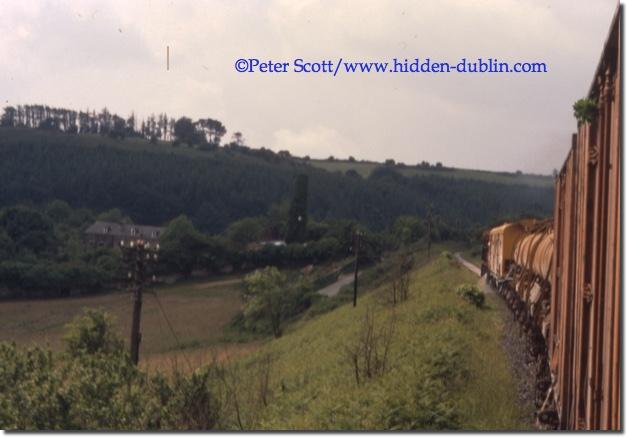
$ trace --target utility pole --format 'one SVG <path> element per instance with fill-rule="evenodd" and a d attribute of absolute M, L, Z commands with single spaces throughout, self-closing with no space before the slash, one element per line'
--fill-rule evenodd
<path fill-rule="evenodd" d="M 354 273 L 354 288 L 353 303 L 353 307 L 357 306 L 358 281 L 359 260 L 360 244 L 360 239 L 361 235 L 360 231 L 354 231 L 354 252 L 355 256 Z"/>
<path fill-rule="evenodd" d="M 139 360 L 139 348 L 141 340 L 140 325 L 142 302 L 144 271 L 144 267 L 140 257 L 139 256 L 136 265 L 136 283 L 133 288 L 133 308 L 130 341 L 130 350 L 132 362 L 137 365 Z"/>
<path fill-rule="evenodd" d="M 124 263 L 129 267 L 128 276 L 132 283 L 133 293 L 133 308 L 130 341 L 130 354 L 132 362 L 137 365 L 139 361 L 139 349 L 141 341 L 140 323 L 141 315 L 143 289 L 146 281 L 146 275 L 147 271 L 158 259 L 157 251 L 159 250 L 159 244 L 151 246 L 152 243 L 139 239 L 126 242 L 124 240 L 120 242 L 120 247 L 123 252 Z"/>
<path fill-rule="evenodd" d="M 428 210 L 427 221 L 427 229 L 428 227 L 427 234 L 427 255 L 428 259 L 430 258 L 431 242 L 432 219 L 432 209 L 431 204 Z"/>

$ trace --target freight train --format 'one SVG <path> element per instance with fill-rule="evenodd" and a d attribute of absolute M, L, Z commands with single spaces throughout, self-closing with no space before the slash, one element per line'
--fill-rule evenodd
<path fill-rule="evenodd" d="M 484 234 L 483 259 L 481 274 L 486 277 L 487 283 L 495 289 L 506 301 L 520 325 L 527 335 L 530 363 L 534 368 L 536 379 L 536 405 L 538 409 L 538 422 L 545 427 L 555 427 L 560 424 L 554 404 L 547 401 L 548 391 L 552 386 L 547 344 L 549 333 L 554 247 L 554 233 L 552 220 L 539 221 L 530 219 L 516 222 L 505 223 L 490 230 Z"/>
<path fill-rule="evenodd" d="M 620 5 L 615 16 L 587 98 L 596 104 L 595 112 L 589 120 L 581 121 L 564 165 L 556 177 L 554 217 L 548 220 L 524 220 L 502 224 L 486 232 L 483 237 L 482 274 L 510 306 L 528 337 L 530 363 L 536 368 L 537 421 L 541 427 L 577 430 L 621 430 L 621 240 L 621 38 L 622 14 Z"/>

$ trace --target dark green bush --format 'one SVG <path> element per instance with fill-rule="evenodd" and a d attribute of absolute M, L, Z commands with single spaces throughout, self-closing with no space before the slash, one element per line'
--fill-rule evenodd
<path fill-rule="evenodd" d="M 597 112 L 597 105 L 595 101 L 591 99 L 583 98 L 575 102 L 573 106 L 574 114 L 579 124 L 587 122 L 588 124 L 592 121 L 595 116 Z"/>
<path fill-rule="evenodd" d="M 175 374 L 174 378 L 169 379 L 160 374 L 149 374 L 139 369 L 131 362 L 120 338 L 112 330 L 110 319 L 102 312 L 88 311 L 84 317 L 76 319 L 66 337 L 66 353 L 55 357 L 50 351 L 36 347 L 25 350 L 18 349 L 15 344 L 0 343 L 0 428 L 7 430 L 148 430 L 155 429 L 178 430 L 207 430 L 217 426 L 223 402 L 215 367 L 200 369 L 190 375 Z"/>
<path fill-rule="evenodd" d="M 479 308 L 483 307 L 485 302 L 485 294 L 477 286 L 468 284 L 462 284 L 456 289 L 456 293 L 468 301 L 472 304 Z"/>
<path fill-rule="evenodd" d="M 459 419 L 460 414 L 457 409 L 453 392 L 459 380 L 465 377 L 468 372 L 463 360 L 460 346 L 446 345 L 442 350 L 434 354 L 433 358 L 422 366 L 416 369 L 416 383 L 410 393 L 409 397 L 400 397 L 399 393 L 390 396 L 386 402 L 387 409 L 383 413 L 383 424 L 387 429 L 396 430 L 451 430 L 459 428 L 460 424 Z"/>

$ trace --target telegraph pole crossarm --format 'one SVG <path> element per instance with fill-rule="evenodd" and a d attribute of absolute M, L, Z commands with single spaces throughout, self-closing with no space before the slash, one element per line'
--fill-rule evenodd
<path fill-rule="evenodd" d="M 128 276 L 132 285 L 133 295 L 133 308 L 130 339 L 130 354 L 132 362 L 137 365 L 139 361 L 139 349 L 141 341 L 141 335 L 140 326 L 143 291 L 144 286 L 147 280 L 147 271 L 155 264 L 158 259 L 159 244 L 152 244 L 140 239 L 127 241 L 121 240 L 120 247 L 123 253 L 123 260 L 129 269 Z"/>

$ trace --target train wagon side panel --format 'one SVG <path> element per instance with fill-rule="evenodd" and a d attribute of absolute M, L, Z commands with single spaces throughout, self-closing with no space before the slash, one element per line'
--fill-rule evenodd
<path fill-rule="evenodd" d="M 620 372 L 620 303 L 621 182 L 621 71 L 620 46 L 621 14 L 618 8 L 587 98 L 596 102 L 597 110 L 591 121 L 580 125 L 571 151 L 556 182 L 556 192 L 554 221 L 555 235 L 549 344 L 548 348 L 554 395 L 561 428 L 570 429 L 610 429 L 617 430 L 621 428 L 620 395 L 621 379 Z"/>

